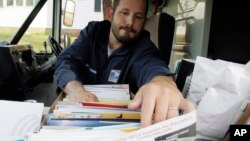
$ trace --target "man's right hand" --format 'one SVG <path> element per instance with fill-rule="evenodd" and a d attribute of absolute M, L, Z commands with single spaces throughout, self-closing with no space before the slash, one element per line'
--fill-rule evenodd
<path fill-rule="evenodd" d="M 68 83 L 64 86 L 63 90 L 68 96 L 68 100 L 72 102 L 97 102 L 98 100 L 98 98 L 93 94 L 85 90 L 82 84 L 80 83 L 82 82 L 76 81 L 72 81 Z"/>

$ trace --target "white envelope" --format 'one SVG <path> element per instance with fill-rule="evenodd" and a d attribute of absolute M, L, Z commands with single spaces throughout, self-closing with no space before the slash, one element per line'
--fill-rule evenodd
<path fill-rule="evenodd" d="M 30 132 L 38 131 L 40 128 L 41 121 L 44 104 L 42 103 L 36 103 L 20 102 L 10 101 L 0 100 L 0 115 L 1 113 L 0 120 L 0 138 L 17 137 L 21 137 L 25 135 Z"/>

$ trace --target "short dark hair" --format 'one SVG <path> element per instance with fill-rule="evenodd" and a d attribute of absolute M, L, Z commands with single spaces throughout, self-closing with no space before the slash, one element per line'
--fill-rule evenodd
<path fill-rule="evenodd" d="M 119 5 L 120 1 L 121 0 L 113 0 L 113 10 L 114 12 Z M 148 7 L 149 3 L 148 5 L 148 0 L 145 0 L 146 4 L 145 17 L 147 17 Z"/>

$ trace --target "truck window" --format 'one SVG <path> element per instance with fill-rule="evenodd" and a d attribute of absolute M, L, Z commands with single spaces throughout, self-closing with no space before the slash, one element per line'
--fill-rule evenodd
<path fill-rule="evenodd" d="M 0 19 L 2 19 L 0 23 L 0 40 L 3 41 L 10 42 L 30 13 L 38 2 L 40 0 L 0 0 Z M 52 27 L 52 7 L 53 1 L 49 0 L 48 0 L 34 20 L 29 27 L 21 39 L 18 44 L 30 44 L 34 47 L 33 48 L 36 53 L 45 53 L 47 49 L 47 53 L 51 53 L 51 50 L 48 46 L 46 50 L 43 44 L 43 42 L 47 40 L 48 35 L 51 35 Z"/>
<path fill-rule="evenodd" d="M 90 21 L 99 21 L 103 20 L 102 5 L 102 3 L 98 0 L 74 0 L 75 4 L 75 11 L 73 25 L 71 26 L 65 26 L 63 23 L 63 17 L 61 18 L 62 20 L 61 31 L 61 35 L 62 39 L 65 39 L 64 36 L 66 34 L 70 35 L 70 44 L 76 39 L 79 34 L 80 30 L 84 28 Z M 66 1 L 67 0 L 63 0 L 62 3 L 63 9 Z M 66 45 L 61 45 L 64 46 L 68 46 Z M 62 41 L 63 43 L 63 40 Z"/>

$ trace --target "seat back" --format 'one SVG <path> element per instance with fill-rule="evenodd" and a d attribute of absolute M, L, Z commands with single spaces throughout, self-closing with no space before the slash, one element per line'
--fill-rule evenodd
<path fill-rule="evenodd" d="M 175 26 L 175 18 L 172 16 L 166 13 L 156 13 L 158 14 L 148 17 L 147 21 L 144 27 L 144 29 L 150 32 L 150 36 L 151 40 L 159 49 L 161 56 L 167 64 L 168 66 L 171 54 L 173 40 L 174 36 Z"/>

